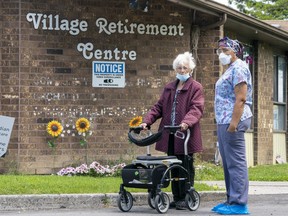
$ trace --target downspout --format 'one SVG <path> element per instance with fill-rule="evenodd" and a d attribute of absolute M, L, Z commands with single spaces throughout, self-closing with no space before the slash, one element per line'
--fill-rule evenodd
<path fill-rule="evenodd" d="M 22 5 L 21 0 L 18 1 L 19 7 L 19 21 L 18 25 L 19 29 L 19 39 L 18 37 L 19 43 L 18 47 L 19 46 L 18 50 L 19 54 L 18 61 L 19 61 L 18 72 L 18 88 L 19 86 L 18 93 L 18 114 L 17 119 L 18 117 L 17 123 L 18 121 L 17 140 L 17 162 L 16 169 L 17 167 L 17 172 L 19 172 L 20 166 L 20 160 L 21 146 L 20 144 L 21 140 L 20 136 L 21 136 L 20 130 L 22 130 L 21 127 L 21 91 L 20 93 L 21 87 L 21 81 L 20 77 L 21 71 L 21 45 L 22 37 L 21 39 L 22 30 L 21 25 L 22 9 Z"/>
<path fill-rule="evenodd" d="M 227 14 L 224 13 L 220 19 L 220 20 L 212 24 L 205 26 L 200 27 L 200 29 L 205 31 L 206 30 L 213 29 L 211 28 L 219 27 L 225 24 L 227 20 Z"/>
<path fill-rule="evenodd" d="M 193 19 L 192 23 L 190 36 L 191 38 L 190 43 L 191 41 L 190 48 L 190 49 L 194 57 L 194 59 L 200 63 L 197 52 L 198 50 L 198 41 L 200 36 L 200 32 L 201 30 L 204 31 L 215 28 L 221 26 L 225 24 L 227 20 L 227 14 L 224 13 L 220 19 L 216 22 L 212 24 L 205 26 L 203 26 L 199 27 L 199 26 L 195 24 L 196 16 L 196 10 L 194 10 L 193 15 Z M 196 74 L 197 76 L 196 69 L 193 73 L 193 78 L 196 79 Z"/>

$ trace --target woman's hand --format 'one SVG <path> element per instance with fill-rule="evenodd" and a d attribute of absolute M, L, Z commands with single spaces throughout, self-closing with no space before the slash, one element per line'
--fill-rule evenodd
<path fill-rule="evenodd" d="M 188 128 L 188 124 L 184 123 L 182 123 L 180 124 L 181 128 L 181 131 L 186 131 Z"/>
<path fill-rule="evenodd" d="M 147 124 L 145 123 L 141 123 L 139 126 L 143 128 L 145 130 L 149 129 L 147 128 Z"/>
<path fill-rule="evenodd" d="M 237 127 L 235 127 L 235 126 L 230 124 L 227 130 L 228 132 L 232 133 L 237 132 Z"/>

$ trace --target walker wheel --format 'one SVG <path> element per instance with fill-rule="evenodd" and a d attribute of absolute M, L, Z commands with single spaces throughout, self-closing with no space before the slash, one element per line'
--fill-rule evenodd
<path fill-rule="evenodd" d="M 120 210 L 124 212 L 127 212 L 132 208 L 133 204 L 133 198 L 131 193 L 127 191 L 123 192 L 122 192 L 119 194 L 117 203 Z"/>
<path fill-rule="evenodd" d="M 198 192 L 193 189 L 192 189 L 186 194 L 185 199 L 185 201 L 186 205 L 190 211 L 195 211 L 199 208 L 200 204 L 200 196 Z"/>
<path fill-rule="evenodd" d="M 155 195 L 152 195 L 154 194 L 150 191 L 148 194 L 148 205 L 153 209 L 155 209 Z"/>
<path fill-rule="evenodd" d="M 155 206 L 156 210 L 160 213 L 166 213 L 168 210 L 170 205 L 170 201 L 169 197 L 166 193 L 160 192 L 162 193 L 157 194 L 155 198 Z"/>

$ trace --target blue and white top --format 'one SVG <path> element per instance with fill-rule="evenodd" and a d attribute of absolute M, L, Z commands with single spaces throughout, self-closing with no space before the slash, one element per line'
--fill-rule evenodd
<path fill-rule="evenodd" d="M 244 110 L 240 120 L 241 121 L 245 120 L 252 117 L 252 113 L 251 109 L 252 103 L 252 79 L 250 71 L 247 65 L 241 59 L 237 59 L 236 61 L 232 63 L 229 67 L 216 82 L 215 95 L 214 107 L 215 111 L 215 116 L 217 124 L 230 124 L 232 117 L 233 110 L 236 98 L 235 96 L 234 89 L 237 84 L 244 82 L 247 84 L 247 89 L 246 102 L 244 106 Z"/>

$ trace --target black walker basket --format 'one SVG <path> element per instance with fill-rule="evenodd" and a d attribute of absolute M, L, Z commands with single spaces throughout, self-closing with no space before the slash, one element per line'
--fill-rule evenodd
<path fill-rule="evenodd" d="M 157 185 L 159 185 L 160 184 L 162 176 L 167 169 L 167 165 L 159 165 L 151 167 L 147 167 L 141 164 L 129 164 L 122 169 L 122 175 L 123 185 L 127 187 L 137 188 L 150 189 L 155 189 L 156 191 Z M 165 181 L 162 187 L 165 188 L 169 186 L 169 181 Z"/>

